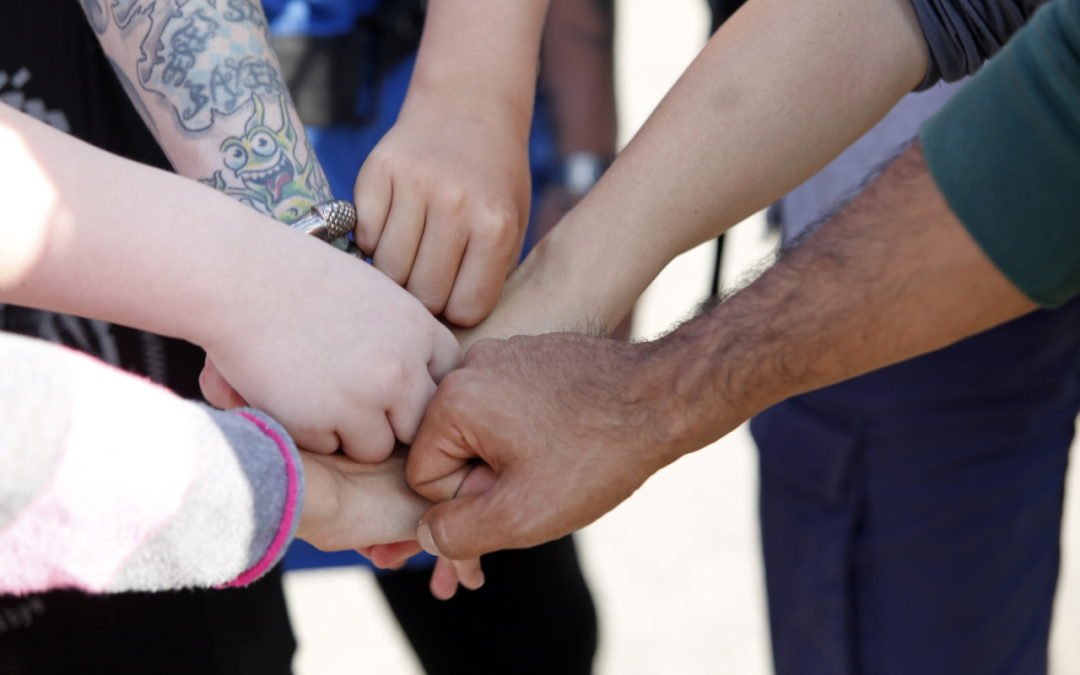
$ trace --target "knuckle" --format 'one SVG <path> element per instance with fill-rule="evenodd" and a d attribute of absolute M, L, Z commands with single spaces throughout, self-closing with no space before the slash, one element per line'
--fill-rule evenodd
<path fill-rule="evenodd" d="M 364 168 L 370 169 L 373 174 L 381 174 L 386 175 L 391 173 L 395 164 L 394 153 L 388 150 L 385 144 L 380 143 L 372 150 L 364 164 Z"/>
<path fill-rule="evenodd" d="M 475 216 L 474 227 L 474 235 L 482 241 L 498 246 L 511 245 L 517 240 L 518 230 L 518 219 L 515 210 L 504 205 L 496 204 L 487 204 L 480 208 Z"/>
<path fill-rule="evenodd" d="M 402 335 L 414 336 L 418 344 L 422 344 L 426 348 L 430 347 L 435 335 L 434 329 L 440 325 L 431 313 L 427 311 L 419 298 L 410 295 L 408 309 L 401 314 L 402 330 L 409 331 Z"/>
<path fill-rule="evenodd" d="M 395 353 L 386 355 L 375 364 L 371 373 L 372 387 L 375 391 L 385 392 L 391 396 L 397 396 L 411 380 L 411 368 L 403 354 Z"/>
<path fill-rule="evenodd" d="M 460 392 L 466 387 L 469 376 L 467 372 L 459 369 L 448 374 L 440 383 L 436 396 L 429 409 L 428 414 L 433 417 L 437 413 L 442 413 L 454 400 L 460 396 Z"/>
<path fill-rule="evenodd" d="M 485 338 L 474 343 L 465 356 L 464 362 L 464 366 L 480 365 L 487 362 L 496 357 L 501 341 L 494 338 Z"/>
<path fill-rule="evenodd" d="M 438 204 L 452 214 L 460 214 L 464 208 L 467 200 L 467 192 L 459 186 L 455 185 L 449 185 L 441 188 L 436 196 Z"/>
<path fill-rule="evenodd" d="M 325 432 L 316 425 L 309 423 L 294 423 L 288 428 L 298 444 L 305 450 L 319 454 L 331 454 L 337 451 L 340 445 L 338 440 L 334 434 Z"/>
<path fill-rule="evenodd" d="M 459 292 L 451 297 L 444 308 L 445 317 L 454 325 L 469 329 L 479 324 L 494 308 L 496 298 L 489 298 L 486 294 L 471 292 Z"/>
<path fill-rule="evenodd" d="M 407 282 L 409 274 L 409 269 L 399 256 L 392 252 L 388 252 L 384 246 L 376 250 L 373 262 L 374 266 L 398 285 L 403 286 Z"/>
<path fill-rule="evenodd" d="M 406 456 L 405 469 L 406 482 L 412 489 L 422 496 L 429 499 L 433 496 L 430 491 L 429 484 L 436 477 L 432 475 L 432 470 L 427 458 L 430 452 L 429 448 L 425 443 L 425 437 L 421 434 Z"/>
<path fill-rule="evenodd" d="M 459 370 L 448 375 L 440 384 L 435 397 L 430 405 L 426 414 L 426 418 L 438 423 L 451 426 L 462 422 L 470 414 L 475 412 L 472 377 L 468 372 Z"/>
<path fill-rule="evenodd" d="M 413 273 L 406 285 L 406 290 L 420 302 L 428 312 L 435 315 L 440 314 L 446 306 L 446 300 L 450 290 L 445 285 L 438 282 L 417 280 L 417 274 Z"/>

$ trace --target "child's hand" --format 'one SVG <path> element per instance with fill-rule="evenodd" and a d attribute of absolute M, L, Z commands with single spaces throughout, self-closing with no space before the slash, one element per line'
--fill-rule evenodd
<path fill-rule="evenodd" d="M 340 455 L 328 456 L 301 452 L 306 483 L 304 501 L 297 536 L 324 551 L 357 549 L 381 567 L 396 568 L 421 550 L 415 542 L 417 523 L 431 504 L 411 490 L 404 477 L 404 454 L 398 453 L 378 464 L 358 463 Z M 436 564 L 431 583 L 432 594 L 444 600 L 454 596 L 458 583 L 472 590 L 480 588 L 485 580 L 478 560 L 456 561 L 440 558 Z M 466 474 L 458 496 L 466 496 L 486 490 L 494 480 L 494 474 L 484 466 Z"/>
<path fill-rule="evenodd" d="M 367 158 L 358 176 L 354 192 L 358 216 L 356 239 L 359 247 L 373 256 L 374 265 L 421 300 L 432 313 L 443 314 L 453 324 L 471 326 L 482 320 L 494 307 L 507 275 L 516 265 L 529 215 L 530 181 L 527 153 L 528 120 L 519 120 L 497 108 L 491 109 L 457 93 L 427 92 L 414 84 L 398 121 Z"/>
<path fill-rule="evenodd" d="M 272 414 L 303 448 L 328 455 L 340 448 L 353 459 L 377 463 L 391 454 L 396 441 L 410 443 L 439 380 L 459 363 L 460 349 L 454 337 L 419 302 L 372 267 L 297 232 L 288 251 L 279 254 L 282 263 L 268 266 L 265 277 L 253 279 L 251 288 L 237 290 L 224 315 L 210 318 L 217 324 L 203 345 L 216 368 L 208 368 L 201 379 L 208 402 L 223 408 L 246 403 Z"/>
<path fill-rule="evenodd" d="M 447 600 L 454 596 L 459 584 L 470 590 L 477 590 L 486 582 L 479 558 L 457 561 L 439 557 L 436 562 L 430 583 L 431 593 L 438 599 Z M 468 467 L 441 482 L 453 498 L 473 496 L 484 492 L 495 482 L 495 474 L 485 465 Z M 422 550 L 413 533 L 407 541 L 368 547 L 359 551 L 376 566 L 385 569 L 397 569 Z"/>
<path fill-rule="evenodd" d="M 442 600 L 448 600 L 454 596 L 459 584 L 470 590 L 477 590 L 486 582 L 481 566 L 480 558 L 461 560 L 451 560 L 441 556 L 437 561 L 429 586 L 433 595 Z M 487 465 L 474 465 L 470 469 L 454 497 L 462 498 L 480 494 L 487 491 L 495 483 L 496 475 Z"/>
<path fill-rule="evenodd" d="M 297 532 L 298 537 L 325 551 L 357 549 L 415 538 L 416 523 L 429 506 L 428 502 L 410 489 L 404 478 L 404 458 L 397 454 L 377 464 L 358 463 L 340 455 L 323 455 L 301 452 L 306 485 L 300 523 Z"/>

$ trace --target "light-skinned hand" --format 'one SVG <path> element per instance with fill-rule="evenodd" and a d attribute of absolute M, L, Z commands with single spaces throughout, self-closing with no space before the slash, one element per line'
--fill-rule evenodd
<path fill-rule="evenodd" d="M 506 278 L 517 262 L 529 214 L 530 180 L 527 152 L 528 119 L 520 120 L 500 109 L 481 105 L 459 90 L 440 89 L 434 92 L 414 84 L 396 123 L 367 158 L 358 176 L 354 193 L 358 215 L 355 237 L 360 248 L 373 256 L 374 265 L 418 298 L 433 314 L 442 314 L 453 324 L 470 327 L 483 319 L 494 307 Z"/>
<path fill-rule="evenodd" d="M 208 365 L 199 381 L 209 403 L 224 408 L 247 404 L 267 411 L 286 428 L 301 448 L 328 455 L 340 448 L 355 461 L 378 462 L 389 457 L 397 441 L 410 443 L 440 379 L 459 363 L 460 349 L 454 336 L 415 299 L 375 269 L 318 241 L 301 239 L 290 251 L 276 278 L 255 279 L 223 317 L 217 317 L 213 336 L 202 345 L 208 353 Z"/>

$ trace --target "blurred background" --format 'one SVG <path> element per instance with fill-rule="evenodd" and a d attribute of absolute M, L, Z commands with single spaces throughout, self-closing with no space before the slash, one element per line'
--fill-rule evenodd
<path fill-rule="evenodd" d="M 583 564 L 595 598 L 600 621 L 597 673 L 627 675 L 663 673 L 736 673 L 755 675 L 771 672 L 756 508 L 757 454 L 744 427 L 657 475 L 626 503 L 582 533 L 578 541 Z M 299 675 L 327 675 L 364 672 L 385 675 L 409 675 L 422 672 L 368 571 L 352 567 L 288 573 L 285 585 L 299 649 L 295 666 Z M 616 48 L 620 146 L 627 142 L 701 47 L 709 30 L 705 0 L 618 0 Z M 640 301 L 632 327 L 635 338 L 659 335 L 684 318 L 708 295 L 715 263 L 715 244 L 709 243 L 680 257 L 665 270 Z M 1064 549 L 1051 650 L 1053 674 L 1080 673 L 1080 551 L 1080 499 L 1076 471 L 1070 472 L 1064 527 Z M 732 229 L 724 249 L 723 276 L 727 287 L 776 245 L 759 215 Z"/>

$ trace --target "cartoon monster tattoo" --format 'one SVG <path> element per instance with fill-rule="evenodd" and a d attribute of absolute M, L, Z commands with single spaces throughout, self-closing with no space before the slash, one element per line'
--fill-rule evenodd
<path fill-rule="evenodd" d="M 300 162 L 298 156 L 298 136 L 290 118 L 284 97 L 279 99 L 283 119 L 280 128 L 274 129 L 268 125 L 265 106 L 260 97 L 252 97 L 253 112 L 246 122 L 243 135 L 228 137 L 221 145 L 225 165 L 236 182 L 226 180 L 224 172 L 219 169 L 206 183 L 281 221 L 292 222 L 306 214 L 316 200 L 313 196 L 327 192 L 326 181 L 309 144 L 306 148 L 306 161 Z"/>

